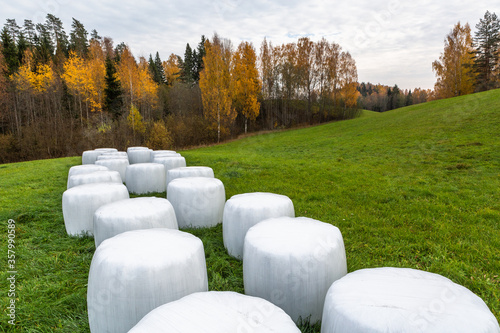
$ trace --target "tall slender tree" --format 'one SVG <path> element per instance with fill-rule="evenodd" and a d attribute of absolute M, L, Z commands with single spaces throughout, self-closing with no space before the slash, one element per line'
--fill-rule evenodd
<path fill-rule="evenodd" d="M 188 42 L 185 49 L 184 56 L 184 57 L 182 65 L 182 80 L 187 83 L 192 82 L 192 79 L 193 80 L 191 71 L 193 62 L 192 55 L 192 50 Z"/>
<path fill-rule="evenodd" d="M 122 93 L 120 84 L 117 73 L 115 64 L 113 60 L 108 55 L 105 60 L 106 72 L 105 78 L 104 103 L 104 110 L 112 114 L 115 120 L 119 118 L 122 114 L 122 101 L 121 97 Z"/>
<path fill-rule="evenodd" d="M 28 43 L 30 49 L 33 49 L 35 45 L 36 39 L 36 32 L 34 23 L 31 20 L 25 19 L 22 31 Z"/>
<path fill-rule="evenodd" d="M 89 47 L 88 40 L 88 34 L 83 24 L 79 21 L 73 18 L 72 27 L 70 34 L 69 49 L 73 51 L 79 56 L 85 58 L 87 55 Z"/>
<path fill-rule="evenodd" d="M 204 35 L 201 36 L 201 40 L 199 43 L 197 47 L 196 59 L 195 60 L 194 72 L 193 74 L 195 82 L 198 82 L 200 78 L 200 73 L 203 69 L 203 58 L 206 54 L 205 49 L 205 43 L 206 39 Z"/>
<path fill-rule="evenodd" d="M 7 68 L 7 75 L 11 75 L 18 69 L 20 64 L 18 56 L 17 47 L 15 42 L 7 27 L 4 26 L 0 34 L 0 36 L 2 47 L 2 51 L 3 55 Z"/>
<path fill-rule="evenodd" d="M 496 14 L 487 11 L 484 16 L 476 26 L 477 31 L 475 33 L 474 42 L 476 50 L 476 55 L 474 61 L 474 66 L 477 76 L 477 90 L 482 91 L 497 87 L 498 83 L 495 71 L 499 65 L 500 29 L 500 21 Z"/>
<path fill-rule="evenodd" d="M 216 33 L 211 43 L 208 39 L 205 43 L 206 54 L 204 58 L 204 68 L 200 75 L 200 86 L 202 97 L 204 117 L 217 127 L 217 140 L 220 142 L 222 130 L 226 128 L 225 126 L 232 124 L 237 115 L 232 106 L 230 89 L 231 45 L 229 40 L 222 39 Z"/>
<path fill-rule="evenodd" d="M 445 40 L 444 52 L 441 54 L 440 58 L 432 63 L 432 67 L 437 77 L 437 81 L 435 85 L 435 91 L 438 98 L 446 98 L 469 94 L 474 92 L 475 75 L 472 68 L 474 60 L 474 51 L 472 43 L 471 30 L 469 24 L 462 25 L 459 21 L 447 36 Z"/>
<path fill-rule="evenodd" d="M 231 77 L 232 79 L 231 89 L 233 96 L 233 103 L 236 110 L 244 116 L 245 120 L 245 133 L 247 133 L 248 123 L 248 119 L 255 120 L 259 114 L 260 108 L 260 104 L 258 100 L 258 96 L 262 86 L 260 81 L 256 63 L 256 53 L 253 45 L 247 42 L 241 42 L 233 56 Z"/>

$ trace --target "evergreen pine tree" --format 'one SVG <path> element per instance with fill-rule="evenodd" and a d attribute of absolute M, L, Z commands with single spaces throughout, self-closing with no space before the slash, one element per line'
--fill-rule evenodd
<path fill-rule="evenodd" d="M 68 57 L 68 50 L 69 45 L 68 38 L 64 30 L 62 21 L 58 18 L 51 14 L 48 14 L 46 20 L 45 24 L 47 31 L 49 31 L 52 39 L 52 43 L 56 46 L 56 53 L 61 53 Z"/>
<path fill-rule="evenodd" d="M 33 49 L 35 45 L 36 39 L 36 33 L 35 26 L 31 20 L 25 19 L 24 22 L 23 31 L 24 37 L 25 37 L 30 49 Z"/>
<path fill-rule="evenodd" d="M 477 75 L 477 90 L 482 91 L 494 88 L 495 84 L 494 70 L 499 64 L 500 29 L 500 21 L 495 13 L 491 14 L 488 10 L 484 16 L 476 26 L 477 31 L 476 31 L 474 39 L 476 51 L 474 66 L 475 71 Z"/>
<path fill-rule="evenodd" d="M 7 24 L 6 22 L 5 26 L 8 30 L 10 35 L 14 42 L 17 42 L 19 35 L 20 31 L 20 27 L 17 24 L 15 19 L 7 19 Z"/>
<path fill-rule="evenodd" d="M 152 78 L 156 81 L 155 79 L 157 76 L 157 70 L 153 59 L 151 54 L 149 55 L 148 64 L 149 71 L 150 73 Z"/>
<path fill-rule="evenodd" d="M 102 37 L 98 35 L 98 33 L 96 29 L 93 29 L 91 32 L 91 40 L 93 39 L 99 41 L 103 38 Z"/>
<path fill-rule="evenodd" d="M 386 107 L 384 111 L 388 110 L 392 110 L 393 109 L 392 104 L 393 100 L 392 99 L 392 92 L 390 86 L 387 91 L 387 100 Z"/>
<path fill-rule="evenodd" d="M 4 26 L 0 34 L 0 37 L 2 45 L 2 51 L 7 67 L 7 75 L 10 75 L 17 71 L 19 67 L 19 62 L 16 44 L 10 34 L 8 28 Z"/>
<path fill-rule="evenodd" d="M 160 85 L 165 83 L 165 78 L 163 66 L 161 59 L 158 52 L 156 52 L 156 57 L 155 55 L 154 63 L 156 70 L 156 75 L 154 78 L 155 81 Z"/>
<path fill-rule="evenodd" d="M 75 52 L 79 56 L 85 58 L 87 54 L 89 46 L 88 41 L 88 34 L 82 23 L 77 20 L 73 18 L 72 27 L 70 34 L 70 49 Z"/>
<path fill-rule="evenodd" d="M 203 36 L 202 34 L 200 43 L 198 44 L 197 51 L 197 55 L 195 61 L 195 67 L 194 78 L 196 82 L 198 82 L 200 78 L 200 73 L 203 69 L 203 57 L 204 57 L 206 53 L 205 48 L 205 42 L 206 40 L 204 34 Z"/>
<path fill-rule="evenodd" d="M 410 89 L 406 97 L 405 106 L 408 106 L 413 105 L 413 98 L 412 94 L 411 89 Z"/>
<path fill-rule="evenodd" d="M 36 24 L 36 28 L 38 32 L 38 35 L 35 41 L 36 48 L 35 57 L 38 62 L 45 63 L 49 63 L 54 53 L 54 46 L 51 38 L 50 33 L 45 25 L 41 24 Z"/>
<path fill-rule="evenodd" d="M 122 101 L 121 97 L 122 93 L 120 83 L 117 77 L 115 64 L 108 55 L 105 62 L 106 69 L 105 84 L 104 96 L 105 94 L 104 103 L 104 110 L 108 112 L 112 115 L 115 120 L 119 118 L 122 114 Z"/>
<path fill-rule="evenodd" d="M 184 59 L 182 66 L 182 70 L 181 77 L 182 81 L 186 83 L 193 83 L 194 79 L 193 73 L 192 72 L 194 60 L 193 62 L 193 53 L 189 43 L 188 43 L 185 50 Z"/>
<path fill-rule="evenodd" d="M 25 35 L 21 32 L 18 39 L 17 45 L 18 59 L 20 64 L 22 63 L 25 51 L 29 48 L 29 46 L 28 42 L 24 36 Z"/>

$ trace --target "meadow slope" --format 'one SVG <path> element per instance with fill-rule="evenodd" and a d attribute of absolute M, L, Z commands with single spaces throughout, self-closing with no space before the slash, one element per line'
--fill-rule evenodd
<path fill-rule="evenodd" d="M 500 90 L 488 92 L 417 105 L 380 114 L 366 111 L 360 118 L 302 129 L 256 135 L 225 144 L 181 152 L 189 165 L 205 165 L 213 168 L 216 176 L 225 184 L 227 198 L 240 193 L 259 191 L 283 194 L 292 198 L 297 216 L 306 216 L 339 226 L 344 238 L 349 272 L 363 268 L 387 266 L 416 268 L 440 274 L 470 289 L 484 300 L 500 321 L 500 114 Z M 0 324 L 1 331 L 52 332 L 88 331 L 86 312 L 86 292 L 87 274 L 94 249 L 93 239 L 67 237 L 61 211 L 61 197 L 66 185 L 68 167 L 81 163 L 80 157 L 0 165 L 0 218 L 5 227 L 1 234 L 2 253 L 7 253 L 7 219 L 16 220 L 17 322 L 15 328 L 8 325 L 5 309 Z M 241 263 L 225 255 L 220 226 L 209 229 L 187 230 L 203 239 L 206 252 L 210 289 L 243 291 Z M 7 288 L 7 272 L 3 269 L 0 286 L 3 291 Z M 2 297 L 0 303 L 4 310 L 9 299 Z M 7 266 L 7 259 L 5 254 L 1 261 Z"/>

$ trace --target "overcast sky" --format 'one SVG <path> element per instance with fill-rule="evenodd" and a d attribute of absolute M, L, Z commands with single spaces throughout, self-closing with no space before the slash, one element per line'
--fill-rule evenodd
<path fill-rule="evenodd" d="M 215 31 L 222 37 L 229 38 L 235 47 L 242 41 L 251 41 L 258 51 L 264 36 L 275 45 L 294 41 L 305 35 L 316 41 L 324 37 L 328 40 L 340 44 L 344 50 L 350 51 L 357 63 L 359 81 L 396 85 L 403 89 L 432 88 L 436 79 L 430 65 L 443 52 L 444 38 L 458 21 L 469 23 L 474 33 L 476 25 L 487 10 L 500 14 L 500 4 L 498 0 L 464 0 L 460 1 L 422 0 L 417 1 L 387 0 L 322 1 L 318 0 L 256 0 L 252 1 L 234 0 L 88 0 L 82 1 L 60 0 L 2 0 L 0 12 L 0 22 L 5 23 L 7 18 L 14 18 L 20 26 L 27 18 L 36 23 L 44 22 L 47 13 L 52 13 L 63 21 L 66 33 L 70 32 L 73 17 L 83 23 L 88 32 L 96 28 L 100 36 L 110 36 L 116 44 L 123 42 L 129 45 L 135 56 L 148 56 L 158 51 L 162 60 L 166 60 L 171 52 L 183 56 L 186 44 L 196 47 L 202 34 L 210 38 Z"/>

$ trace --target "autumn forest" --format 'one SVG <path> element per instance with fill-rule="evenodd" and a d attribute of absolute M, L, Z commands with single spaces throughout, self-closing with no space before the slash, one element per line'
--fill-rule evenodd
<path fill-rule="evenodd" d="M 187 43 L 183 57 L 173 54 L 163 61 L 158 53 L 147 58 L 135 56 L 125 42 L 115 44 L 111 37 L 101 37 L 96 30 L 88 32 L 81 22 L 74 18 L 68 35 L 60 19 L 49 13 L 42 24 L 26 20 L 21 27 L 14 19 L 8 19 L 0 34 L 0 163 L 75 155 L 87 149 L 103 146 L 122 148 L 135 145 L 146 145 L 154 149 L 180 148 L 215 143 L 247 132 L 291 127 L 356 117 L 362 108 L 381 112 L 433 99 L 446 98 L 496 88 L 499 84 L 498 48 L 500 43 L 498 17 L 488 12 L 478 24 L 476 35 L 472 38 L 470 26 L 458 23 L 446 38 L 444 52 L 432 65 L 437 78 L 434 90 L 416 89 L 410 90 L 370 83 L 359 83 L 355 59 L 339 45 L 324 38 L 316 42 L 306 37 L 299 38 L 296 42 L 278 45 L 264 39 L 258 48 L 247 41 L 234 46 L 230 40 L 214 34 L 210 39 L 203 36 L 194 48 Z"/>

